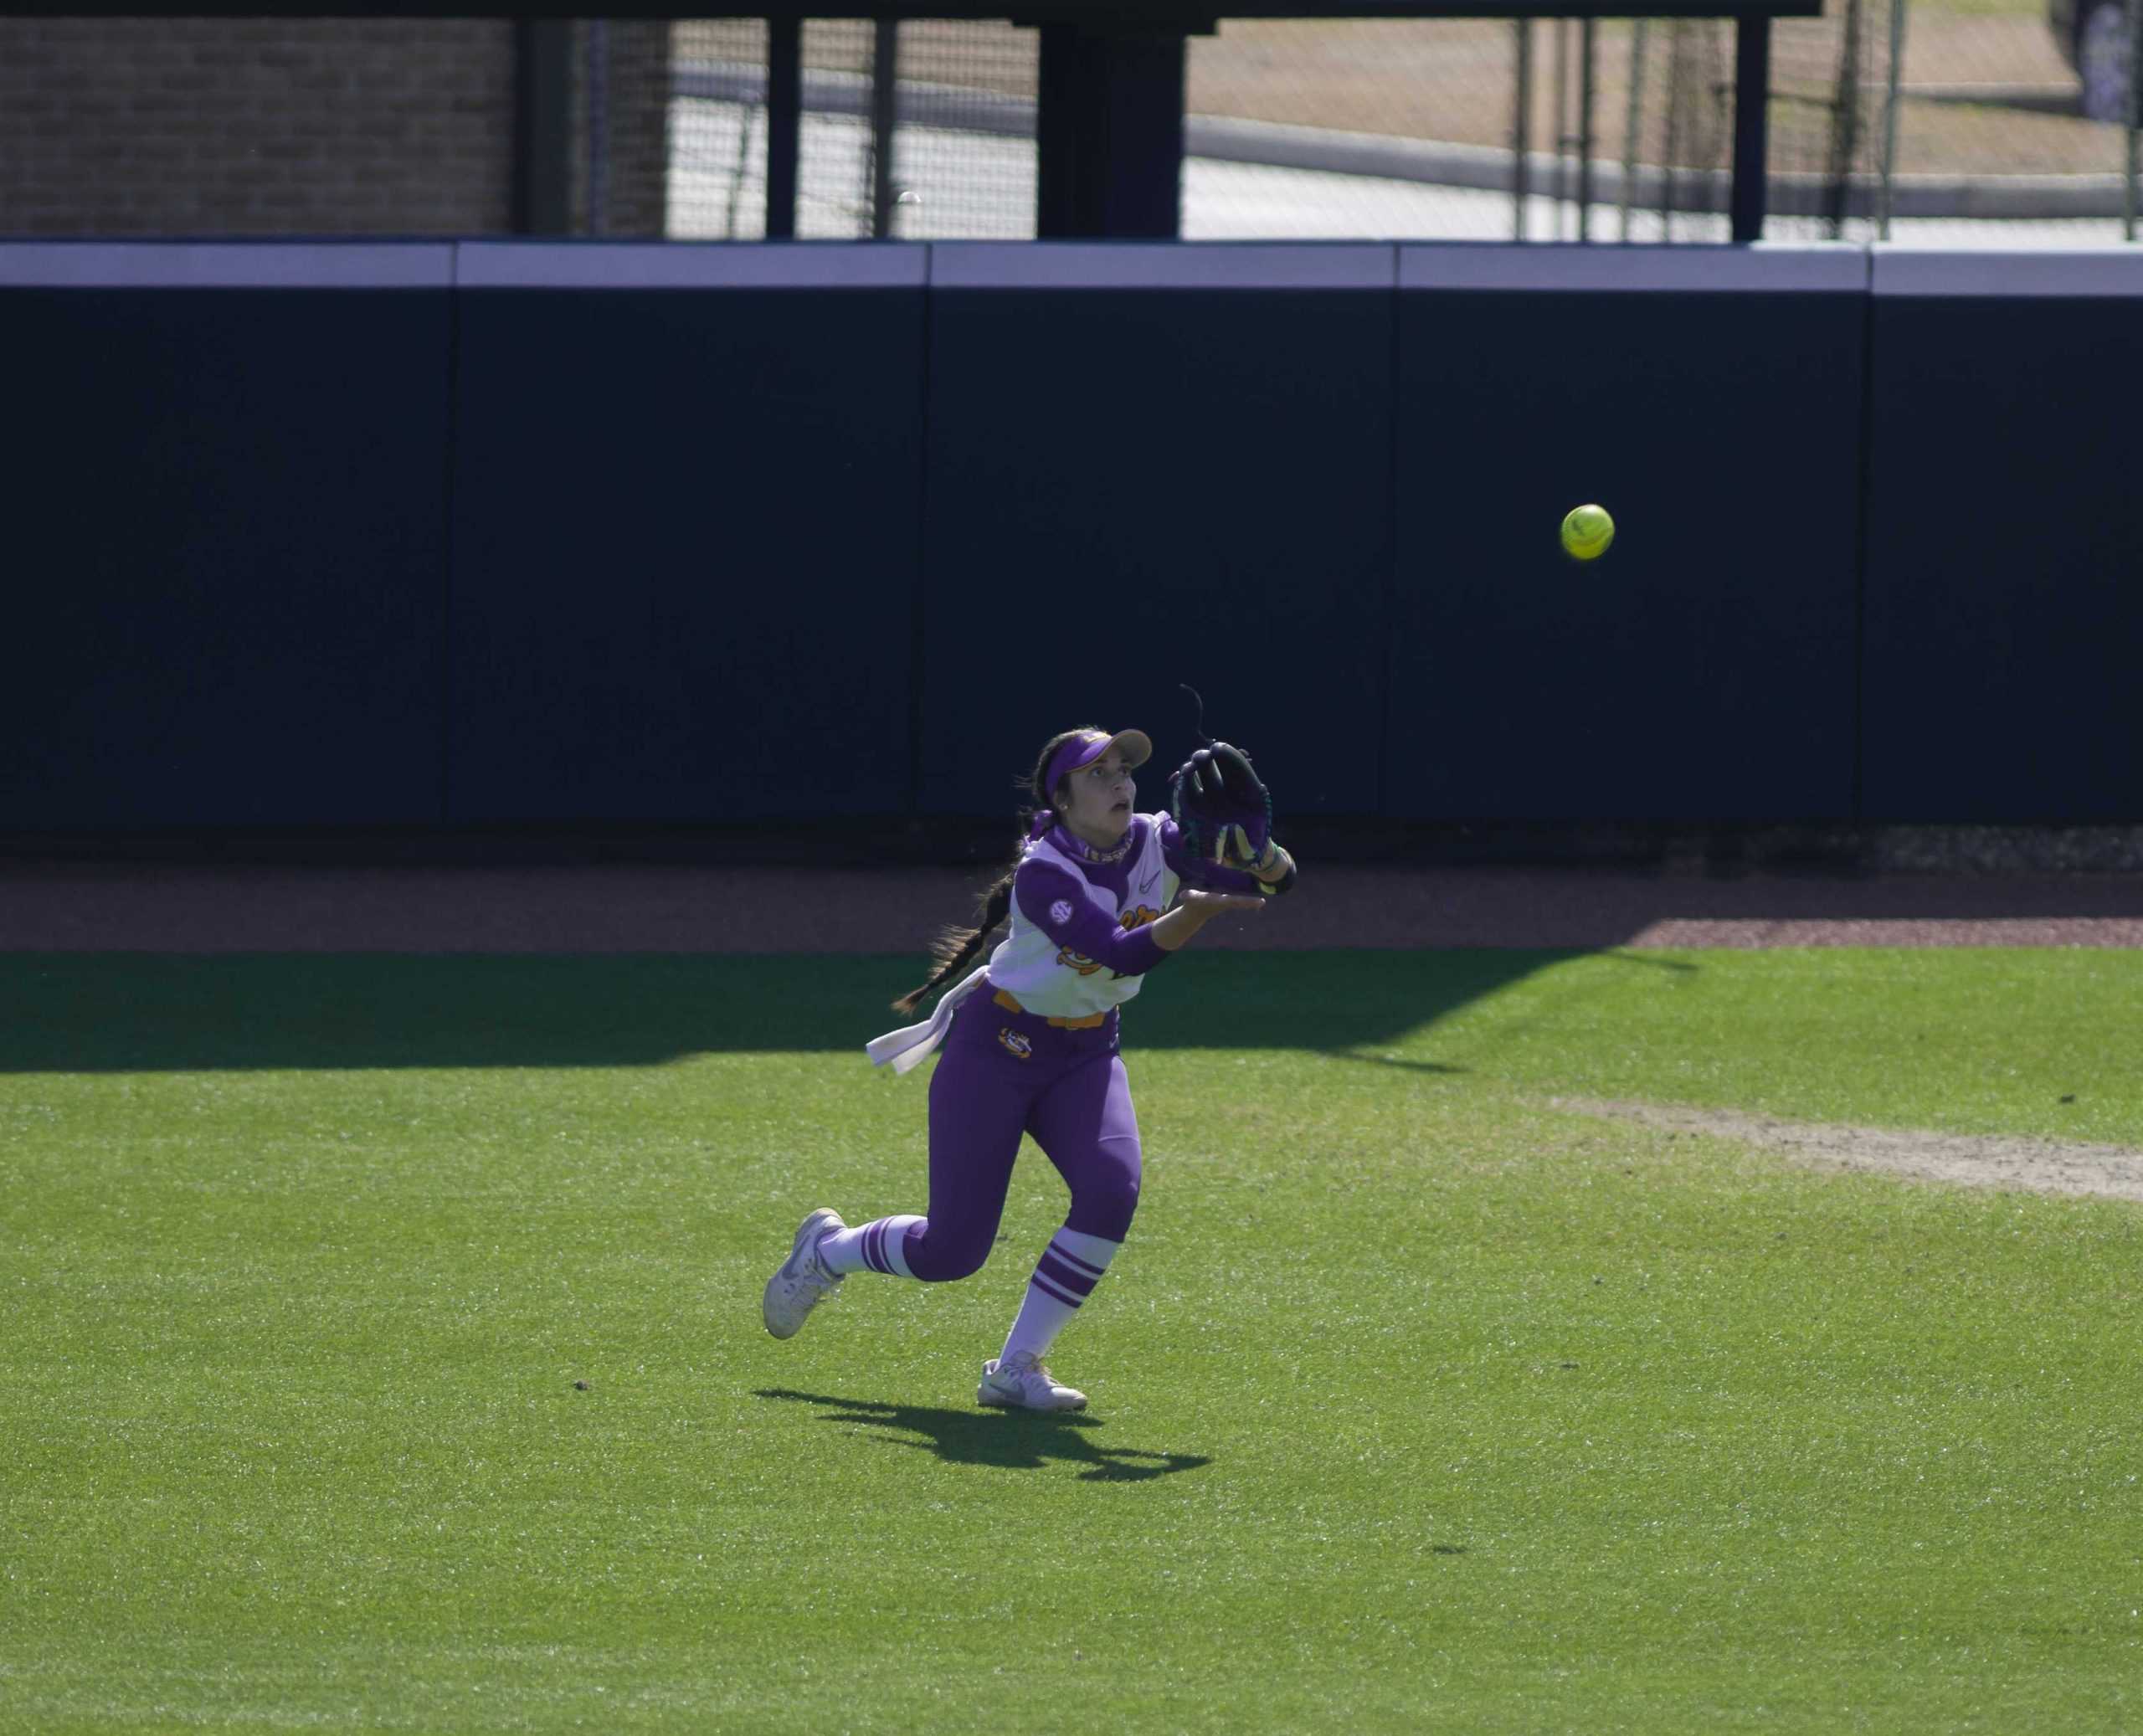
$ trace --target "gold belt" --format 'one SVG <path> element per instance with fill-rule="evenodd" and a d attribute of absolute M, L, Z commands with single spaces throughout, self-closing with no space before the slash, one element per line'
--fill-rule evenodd
<path fill-rule="evenodd" d="M 1107 1012 L 1078 1018 L 1049 1017 L 1046 1021 L 1051 1026 L 1070 1030 L 1082 1030 L 1097 1028 L 1105 1024 L 1108 1016 Z M 1025 1009 L 1010 992 L 999 989 L 994 995 L 995 1004 L 1014 1012 L 1025 1014 Z"/>

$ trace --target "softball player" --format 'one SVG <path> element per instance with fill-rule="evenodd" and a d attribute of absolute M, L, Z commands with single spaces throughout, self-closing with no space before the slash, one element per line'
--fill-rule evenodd
<path fill-rule="evenodd" d="M 943 1045 L 929 1087 L 928 1213 L 886 1216 L 852 1228 L 830 1208 L 811 1211 L 763 1294 L 766 1328 L 786 1339 L 847 1275 L 866 1270 L 934 1283 L 965 1278 L 982 1267 L 994 1242 L 1022 1134 L 1030 1133 L 1071 1189 L 1070 1214 L 1041 1255 L 1000 1355 L 985 1363 L 977 1400 L 984 1405 L 1049 1410 L 1083 1409 L 1086 1395 L 1057 1381 L 1041 1361 L 1059 1332 L 1092 1292 L 1122 1246 L 1135 1211 L 1142 1174 L 1139 1136 L 1118 1041 L 1119 1011 L 1150 973 L 1223 911 L 1252 910 L 1295 884 L 1294 862 L 1270 837 L 1270 799 L 1244 756 L 1222 742 L 1201 750 L 1171 778 L 1175 812 L 1135 813 L 1133 773 L 1153 752 L 1145 733 L 1087 728 L 1061 734 L 1045 746 L 1029 783 L 1037 804 L 1014 866 L 985 895 L 978 929 L 948 931 L 934 949 L 941 966 L 925 984 L 892 1004 L 907 1013 L 962 971 L 1009 913 L 1010 932 L 980 966 L 948 989 L 929 1020 L 878 1037 L 866 1046 L 871 1062 L 905 1074 Z"/>

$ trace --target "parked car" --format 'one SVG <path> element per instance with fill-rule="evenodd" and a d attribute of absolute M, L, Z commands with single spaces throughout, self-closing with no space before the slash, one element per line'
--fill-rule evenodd
<path fill-rule="evenodd" d="M 2081 80 L 2083 112 L 2088 119 L 2119 123 L 2125 119 L 2130 65 L 2129 33 L 2125 0 L 2048 0 L 2048 22 L 2058 46 Z"/>

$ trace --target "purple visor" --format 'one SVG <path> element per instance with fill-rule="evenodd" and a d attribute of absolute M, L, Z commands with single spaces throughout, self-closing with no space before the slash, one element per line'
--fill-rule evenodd
<path fill-rule="evenodd" d="M 1120 748 L 1127 768 L 1136 768 L 1152 758 L 1152 742 L 1143 732 L 1128 729 L 1112 735 L 1097 732 L 1087 732 L 1065 743 L 1050 762 L 1044 794 L 1053 792 L 1061 778 L 1102 758 L 1112 746 Z"/>

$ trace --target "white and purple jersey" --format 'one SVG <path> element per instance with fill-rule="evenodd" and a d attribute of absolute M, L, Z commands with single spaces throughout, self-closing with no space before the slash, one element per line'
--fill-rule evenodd
<path fill-rule="evenodd" d="M 1145 931 L 1169 908 L 1183 881 L 1215 891 L 1266 894 L 1273 891 L 1247 871 L 1190 860 L 1170 814 L 1134 814 L 1124 841 L 1107 860 L 1059 825 L 1029 842 L 1014 876 L 1010 934 L 984 963 L 943 994 L 930 1020 L 881 1035 L 865 1045 L 871 1062 L 904 1075 L 921 1064 L 941 1043 L 960 1004 L 987 983 L 1010 994 L 1031 1014 L 1051 1019 L 1083 1019 L 1106 1013 L 1137 994 L 1145 973 L 1169 955 Z"/>
<path fill-rule="evenodd" d="M 1185 878 L 1207 890 L 1256 893 L 1265 890 L 1252 874 L 1204 861 L 1192 865 L 1170 814 L 1134 814 L 1123 846 L 1106 853 L 1108 860 L 1059 824 L 1029 843 L 1014 877 L 1010 936 L 992 952 L 987 968 L 989 982 L 1014 996 L 1028 1012 L 1048 1018 L 1083 1018 L 1106 1012 L 1137 995 L 1145 973 L 1170 955 L 1145 931 L 1169 909 Z"/>

